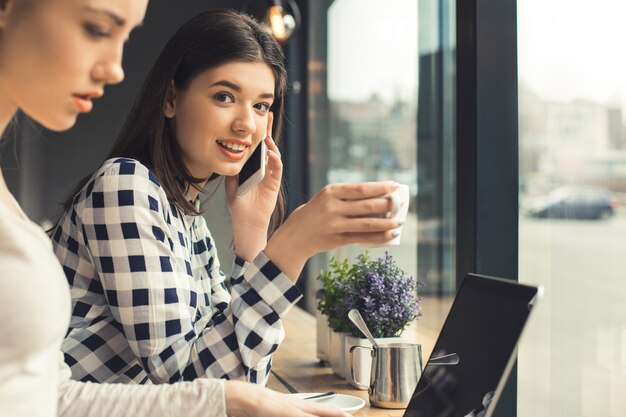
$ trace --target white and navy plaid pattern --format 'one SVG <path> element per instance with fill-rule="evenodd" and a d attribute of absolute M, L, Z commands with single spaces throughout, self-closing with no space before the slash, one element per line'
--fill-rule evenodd
<path fill-rule="evenodd" d="M 137 161 L 125 158 L 109 159 L 74 199 L 71 207 L 63 216 L 53 234 L 55 252 L 62 264 L 71 288 L 73 310 L 70 327 L 63 345 L 66 362 L 70 365 L 74 379 L 97 382 L 170 383 L 204 376 L 246 380 L 265 385 L 271 366 L 271 355 L 285 336 L 281 319 L 301 295 L 289 279 L 261 252 L 252 263 L 235 258 L 229 292 L 225 286 L 213 240 L 202 216 L 186 216 L 167 200 L 165 193 L 153 173 Z"/>

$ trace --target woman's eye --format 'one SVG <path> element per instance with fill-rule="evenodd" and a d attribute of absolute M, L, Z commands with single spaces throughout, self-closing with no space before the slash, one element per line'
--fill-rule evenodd
<path fill-rule="evenodd" d="M 255 109 L 256 108 L 264 112 L 268 111 L 270 109 L 270 105 L 267 103 L 259 103 L 255 105 Z"/>
<path fill-rule="evenodd" d="M 233 103 L 234 101 L 233 97 L 230 94 L 226 93 L 219 93 L 214 96 L 217 101 L 225 103 Z"/>
<path fill-rule="evenodd" d="M 84 25 L 84 27 L 86 31 L 91 37 L 96 38 L 103 38 L 108 37 L 111 35 L 110 34 L 107 30 L 100 27 L 97 25 L 88 23 Z"/>

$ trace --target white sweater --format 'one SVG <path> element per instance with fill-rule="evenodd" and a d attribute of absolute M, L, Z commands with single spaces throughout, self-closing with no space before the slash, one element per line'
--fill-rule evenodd
<path fill-rule="evenodd" d="M 30 221 L 14 201 L 15 206 L 20 213 L 20 218 L 0 201 L 0 416 L 23 417 L 50 417 L 58 415 L 76 417 L 103 417 L 130 416 L 134 417 L 185 416 L 222 417 L 226 415 L 225 410 L 223 380 L 201 379 L 169 385 L 132 385 L 83 383 L 70 380 L 70 372 L 59 350 L 70 319 L 70 296 L 65 276 L 52 250 L 51 242 L 43 230 Z"/>

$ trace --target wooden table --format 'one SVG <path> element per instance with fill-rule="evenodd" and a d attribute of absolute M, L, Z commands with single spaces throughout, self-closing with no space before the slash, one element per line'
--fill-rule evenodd
<path fill-rule="evenodd" d="M 385 409 L 369 407 L 368 392 L 355 389 L 344 380 L 334 375 L 330 367 L 321 367 L 316 356 L 316 328 L 315 317 L 299 308 L 295 307 L 288 314 L 284 322 L 286 334 L 285 339 L 273 357 L 273 371 L 285 380 L 294 388 L 300 392 L 319 392 L 334 391 L 359 397 L 365 400 L 366 406 L 354 414 L 357 416 L 403 416 L 404 410 Z M 424 361 L 430 356 L 437 336 L 438 330 L 423 328 L 418 321 L 405 330 L 404 335 L 409 341 L 422 344 Z M 288 392 L 288 388 L 272 375 L 267 386 L 281 392 Z"/>

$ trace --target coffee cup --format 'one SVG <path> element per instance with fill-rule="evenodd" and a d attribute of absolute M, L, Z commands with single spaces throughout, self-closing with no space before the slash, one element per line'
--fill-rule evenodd
<path fill-rule="evenodd" d="M 408 213 L 410 199 L 409 186 L 405 184 L 400 184 L 398 188 L 392 192 L 382 196 L 380 198 L 388 199 L 391 203 L 391 208 L 389 212 L 385 213 L 384 217 L 396 219 L 400 224 L 399 228 L 393 229 L 393 231 L 396 235 L 394 238 L 382 244 L 368 244 L 365 246 L 374 247 L 393 245 L 398 245 L 400 244 L 402 229 Z"/>

